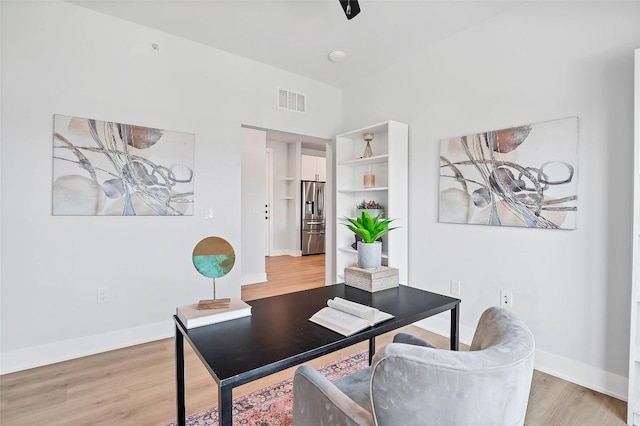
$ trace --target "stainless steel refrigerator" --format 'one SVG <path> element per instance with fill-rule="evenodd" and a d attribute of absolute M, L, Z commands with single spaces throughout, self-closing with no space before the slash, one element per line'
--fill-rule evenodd
<path fill-rule="evenodd" d="M 302 181 L 302 202 L 301 243 L 302 255 L 320 254 L 325 252 L 325 227 L 326 223 L 325 212 L 325 183 L 313 181 Z"/>

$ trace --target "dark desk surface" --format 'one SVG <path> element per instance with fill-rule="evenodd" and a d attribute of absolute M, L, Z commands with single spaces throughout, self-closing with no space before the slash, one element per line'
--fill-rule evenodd
<path fill-rule="evenodd" d="M 230 385 L 234 387 L 348 346 L 451 309 L 460 303 L 458 299 L 404 286 L 373 293 L 340 284 L 246 302 L 252 306 L 252 316 L 187 330 L 182 327 L 178 319 L 174 316 L 184 335 L 220 386 Z M 307 320 L 326 305 L 327 300 L 336 296 L 373 307 L 392 314 L 396 317 L 348 337 L 346 337 Z"/>

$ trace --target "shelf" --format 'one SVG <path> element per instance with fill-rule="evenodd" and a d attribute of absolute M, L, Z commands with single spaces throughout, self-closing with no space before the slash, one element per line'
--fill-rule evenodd
<path fill-rule="evenodd" d="M 280 179 L 283 181 L 292 181 L 296 179 L 293 177 L 286 177 L 284 178 Z"/>
<path fill-rule="evenodd" d="M 350 246 L 344 246 L 338 248 L 339 251 L 348 253 L 357 254 L 357 250 L 354 249 Z M 387 253 L 383 252 L 381 258 L 383 259 L 387 259 L 388 257 Z"/>
<path fill-rule="evenodd" d="M 339 189 L 338 192 L 342 193 L 346 193 L 367 192 L 374 192 L 387 191 L 389 187 L 374 187 L 370 188 L 347 188 Z"/>
<path fill-rule="evenodd" d="M 374 134 L 379 133 L 387 133 L 388 131 L 389 122 L 384 122 L 363 128 L 338 135 L 338 137 L 351 139 L 354 140 L 361 140 L 363 132 L 373 132 Z"/>
<path fill-rule="evenodd" d="M 379 163 L 384 163 L 388 161 L 388 154 L 383 154 L 385 155 L 371 156 L 373 157 L 355 159 L 339 163 L 339 165 L 352 166 L 360 166 Z"/>
<path fill-rule="evenodd" d="M 292 196 L 285 196 L 287 197 L 283 197 L 280 199 L 287 200 L 292 200 L 295 198 Z"/>
<path fill-rule="evenodd" d="M 349 246 L 342 246 L 344 247 L 340 247 L 337 249 L 343 252 L 352 253 L 357 253 L 357 250 L 356 250 Z"/>

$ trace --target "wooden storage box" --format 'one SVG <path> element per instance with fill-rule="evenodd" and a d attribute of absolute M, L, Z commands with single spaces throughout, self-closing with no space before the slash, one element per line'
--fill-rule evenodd
<path fill-rule="evenodd" d="M 354 287 L 371 292 L 375 292 L 399 286 L 399 272 L 397 268 L 382 266 L 380 268 L 373 270 L 368 270 L 357 267 L 349 267 L 345 268 L 345 284 Z"/>

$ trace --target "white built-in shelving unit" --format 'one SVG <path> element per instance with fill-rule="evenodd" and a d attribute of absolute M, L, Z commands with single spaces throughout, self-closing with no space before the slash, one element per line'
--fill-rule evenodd
<path fill-rule="evenodd" d="M 640 425 L 640 49 L 635 49 L 635 105 L 634 120 L 635 124 L 634 145 L 633 187 L 633 203 L 632 250 L 631 254 L 632 264 L 631 277 L 632 281 L 630 335 L 629 377 L 628 400 L 628 409 L 627 424 Z"/>
<path fill-rule="evenodd" d="M 295 195 L 293 193 L 295 186 L 291 185 L 293 184 L 291 183 L 295 181 L 295 177 L 287 177 L 280 179 L 283 181 L 287 183 L 287 195 L 283 197 L 282 198 L 282 199 L 289 200 L 293 200 L 295 199 Z"/>
<path fill-rule="evenodd" d="M 384 206 L 385 216 L 396 219 L 392 225 L 401 227 L 383 237 L 383 264 L 399 269 L 401 283 L 407 284 L 408 261 L 408 125 L 400 122 L 389 121 L 337 135 L 335 147 L 336 171 L 336 193 L 335 216 L 338 222 L 336 226 L 335 274 L 334 282 L 344 282 L 344 268 L 353 265 L 357 260 L 357 251 L 350 246 L 356 241 L 353 233 L 340 223 L 344 217 L 355 217 L 357 213 L 357 205 L 364 200 L 369 201 L 376 201 Z M 361 136 L 367 132 L 375 133 L 371 146 L 374 156 L 362 158 L 367 144 Z M 366 171 L 375 174 L 375 187 L 364 188 L 363 177 Z"/>

